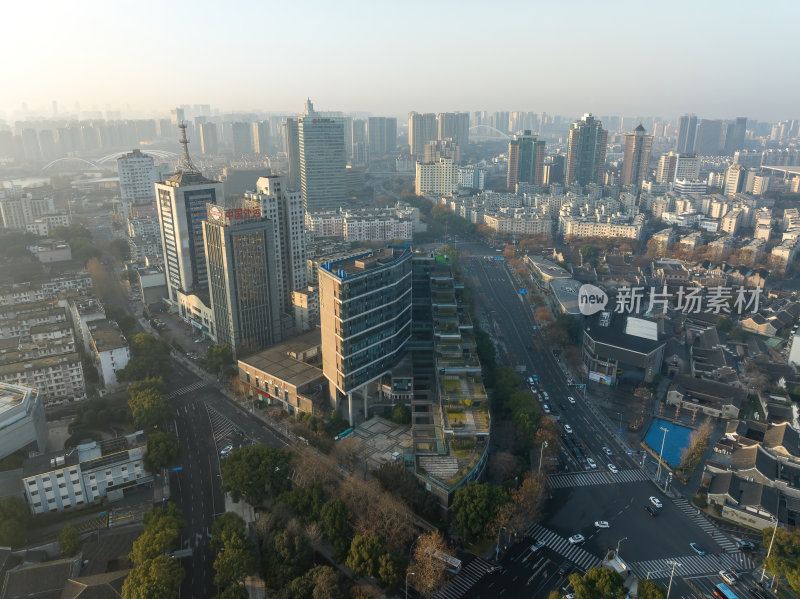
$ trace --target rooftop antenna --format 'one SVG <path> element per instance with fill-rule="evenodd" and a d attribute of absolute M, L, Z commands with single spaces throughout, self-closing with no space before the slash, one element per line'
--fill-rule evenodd
<path fill-rule="evenodd" d="M 188 145 L 189 141 L 186 135 L 186 130 L 187 126 L 185 122 L 181 122 L 179 125 L 181 132 L 181 138 L 179 141 L 183 148 L 182 154 L 176 167 L 176 172 L 183 173 L 200 173 L 194 165 L 191 160 L 188 149 Z"/>

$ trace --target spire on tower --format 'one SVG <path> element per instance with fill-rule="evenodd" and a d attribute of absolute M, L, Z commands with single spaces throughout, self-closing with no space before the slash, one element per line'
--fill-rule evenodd
<path fill-rule="evenodd" d="M 185 122 L 181 122 L 179 125 L 181 132 L 181 136 L 180 143 L 183 147 L 182 155 L 176 167 L 176 173 L 199 173 L 199 171 L 193 164 L 189 155 L 188 146 L 189 141 L 186 135 L 186 130 L 187 126 Z"/>

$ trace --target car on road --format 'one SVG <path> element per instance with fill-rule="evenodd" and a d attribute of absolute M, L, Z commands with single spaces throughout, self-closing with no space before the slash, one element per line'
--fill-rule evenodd
<path fill-rule="evenodd" d="M 534 381 L 534 382 L 538 382 L 538 376 L 534 374 L 533 376 L 532 374 L 532 377 Z"/>
<path fill-rule="evenodd" d="M 570 396 L 566 399 L 568 399 L 569 403 L 574 404 L 576 403 L 576 400 L 571 396 Z"/>
<path fill-rule="evenodd" d="M 756 548 L 755 544 L 749 541 L 741 540 L 736 543 L 738 549 L 742 551 L 752 551 Z"/>
<path fill-rule="evenodd" d="M 607 466 L 609 471 L 613 473 L 618 473 L 619 471 L 617 467 L 613 464 L 609 463 Z"/>
<path fill-rule="evenodd" d="M 738 582 L 738 578 L 735 573 L 730 570 L 719 570 L 719 576 L 727 583 L 731 585 L 736 585 Z"/>
<path fill-rule="evenodd" d="M 661 509 L 663 506 L 662 502 L 656 497 L 650 495 L 649 499 L 652 504 L 657 508 Z"/>
<path fill-rule="evenodd" d="M 530 546 L 531 553 L 535 553 L 546 546 L 545 545 L 544 541 L 540 540 L 533 542 L 535 543 Z"/>
<path fill-rule="evenodd" d="M 564 424 L 564 429 L 566 433 L 571 434 L 573 433 L 573 431 L 572 427 L 568 424 Z"/>
<path fill-rule="evenodd" d="M 501 572 L 503 571 L 503 567 L 499 565 L 495 565 L 488 568 L 487 567 L 486 573 L 489 574 Z"/>
<path fill-rule="evenodd" d="M 528 383 L 531 387 L 534 383 L 534 381 L 532 377 L 528 377 Z"/>
<path fill-rule="evenodd" d="M 586 539 L 580 534 L 575 534 L 569 538 L 569 543 L 574 545 L 583 543 Z"/>
<path fill-rule="evenodd" d="M 544 412 L 547 414 L 551 413 L 551 411 L 548 404 L 544 404 L 543 407 Z"/>
<path fill-rule="evenodd" d="M 653 507 L 649 505 L 645 505 L 645 510 L 649 513 L 651 517 L 656 517 L 658 514 L 657 510 L 653 508 Z"/>
<path fill-rule="evenodd" d="M 533 330 L 537 330 L 537 325 L 535 324 L 533 325 L 532 326 Z"/>
<path fill-rule="evenodd" d="M 225 457 L 230 454 L 233 449 L 233 448 L 232 444 L 228 444 L 220 451 L 220 455 L 221 457 Z"/>
<path fill-rule="evenodd" d="M 587 462 L 592 469 L 597 469 L 597 465 L 595 461 L 591 458 L 587 458 Z"/>
<path fill-rule="evenodd" d="M 706 555 L 706 551 L 695 542 L 690 542 L 690 548 L 696 553 L 701 556 L 705 556 Z"/>
<path fill-rule="evenodd" d="M 611 527 L 607 521 L 601 521 L 603 520 L 599 521 L 595 521 L 594 526 L 601 529 L 607 529 Z"/>
<path fill-rule="evenodd" d="M 542 392 L 542 393 L 545 399 L 545 400 L 549 400 L 549 394 L 545 391 Z"/>
<path fill-rule="evenodd" d="M 613 454 L 612 450 L 607 447 L 603 446 L 602 449 L 605 453 L 606 455 L 610 456 L 614 455 Z"/>
<path fill-rule="evenodd" d="M 202 336 L 201 338 L 196 339 L 195 338 L 194 343 L 201 343 L 206 340 Z"/>

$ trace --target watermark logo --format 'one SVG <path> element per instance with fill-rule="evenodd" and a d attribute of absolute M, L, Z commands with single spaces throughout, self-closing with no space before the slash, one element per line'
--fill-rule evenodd
<path fill-rule="evenodd" d="M 662 288 L 649 287 L 649 291 L 644 287 L 622 288 L 617 292 L 615 313 L 640 313 L 644 304 L 648 313 L 665 313 L 670 306 L 679 312 L 691 314 L 703 313 L 720 314 L 742 314 L 747 312 L 758 313 L 760 298 L 764 288 L 758 287 L 752 289 L 717 286 L 707 289 L 698 286 L 688 287 L 679 287 L 675 293 L 670 292 L 665 284 Z M 583 311 L 583 304 L 581 300 L 581 313 L 592 314 L 600 310 L 598 309 L 588 313 Z M 593 287 L 585 284 L 581 289 L 581 294 L 584 287 Z"/>
<path fill-rule="evenodd" d="M 605 309 L 608 302 L 608 296 L 604 290 L 596 286 L 589 284 L 585 284 L 580 287 L 578 297 L 579 309 L 581 313 L 586 316 L 591 316 Z"/>

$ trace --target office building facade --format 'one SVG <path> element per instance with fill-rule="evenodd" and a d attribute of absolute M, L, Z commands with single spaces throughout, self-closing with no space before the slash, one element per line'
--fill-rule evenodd
<path fill-rule="evenodd" d="M 214 123 L 201 123 L 199 129 L 200 133 L 201 151 L 204 154 L 218 154 L 218 139 L 217 128 Z"/>
<path fill-rule="evenodd" d="M 366 410 L 366 386 L 386 373 L 400 360 L 411 336 L 412 304 L 411 251 L 407 246 L 386 248 L 354 255 L 338 261 L 321 263 L 319 270 L 319 294 L 323 363 L 323 371 L 329 382 L 331 405 L 338 407 L 346 401 L 349 418 L 352 423 L 354 393 L 363 389 Z"/>
<path fill-rule="evenodd" d="M 280 313 L 278 299 L 274 230 L 271 222 L 261 216 L 260 206 L 253 202 L 245 201 L 242 208 L 228 209 L 221 205 L 207 204 L 207 218 L 202 222 L 205 253 L 208 267 L 209 293 L 214 316 L 217 343 L 226 343 L 230 346 L 235 358 L 249 354 L 279 342 L 281 337 Z"/>
<path fill-rule="evenodd" d="M 676 150 L 679 153 L 690 153 L 694 151 L 695 143 L 695 138 L 697 126 L 697 119 L 696 115 L 687 114 L 680 117 L 677 143 Z"/>
<path fill-rule="evenodd" d="M 565 180 L 566 186 L 575 183 L 584 186 L 592 182 L 602 186 L 604 182 L 606 148 L 608 132 L 602 128 L 602 123 L 589 113 L 584 115 L 582 119 L 574 121 L 569 132 Z"/>
<path fill-rule="evenodd" d="M 507 185 L 508 189 L 515 189 L 517 184 L 521 182 L 536 184 L 542 184 L 544 177 L 545 142 L 532 135 L 529 129 L 517 135 L 509 142 L 508 153 L 508 164 Z"/>
<path fill-rule="evenodd" d="M 420 114 L 416 113 L 412 113 L 409 118 L 409 135 L 410 155 L 418 157 L 423 156 L 427 142 L 438 140 L 437 122 L 437 118 L 435 114 L 431 113 Z"/>
<path fill-rule="evenodd" d="M 313 105 L 308 100 L 305 114 L 298 119 L 298 142 L 300 169 L 300 183 L 306 210 L 310 212 L 335 209 L 343 205 L 347 197 L 345 181 L 346 160 L 343 119 L 319 116 L 314 112 Z"/>
<path fill-rule="evenodd" d="M 157 209 L 164 259 L 164 265 L 167 283 L 168 299 L 177 303 L 179 293 L 204 293 L 207 289 L 207 272 L 203 244 L 202 223 L 207 216 L 206 203 L 220 204 L 224 196 L 222 183 L 209 180 L 198 171 L 191 161 L 188 151 L 188 141 L 185 134 L 185 125 L 181 125 L 183 156 L 172 177 L 155 185 L 157 200 Z"/>
<path fill-rule="evenodd" d="M 369 157 L 378 158 L 387 154 L 394 153 L 396 149 L 397 131 L 397 119 L 384 117 L 369 117 L 366 124 L 366 130 L 368 141 Z M 355 142 L 355 134 L 353 138 Z"/>
<path fill-rule="evenodd" d="M 635 129 L 633 133 L 626 135 L 622 174 L 622 184 L 634 186 L 638 188 L 642 182 L 646 180 L 649 174 L 649 168 L 653 137 L 652 135 L 647 135 L 644 127 L 640 124 Z"/>
<path fill-rule="evenodd" d="M 255 192 L 246 193 L 245 198 L 259 206 L 262 217 L 266 218 L 272 224 L 274 245 L 273 254 L 276 260 L 276 285 L 279 309 L 282 314 L 292 313 L 292 291 L 307 288 L 305 232 L 305 214 L 302 193 L 298 190 L 288 188 L 286 177 L 274 175 L 258 178 Z"/>

